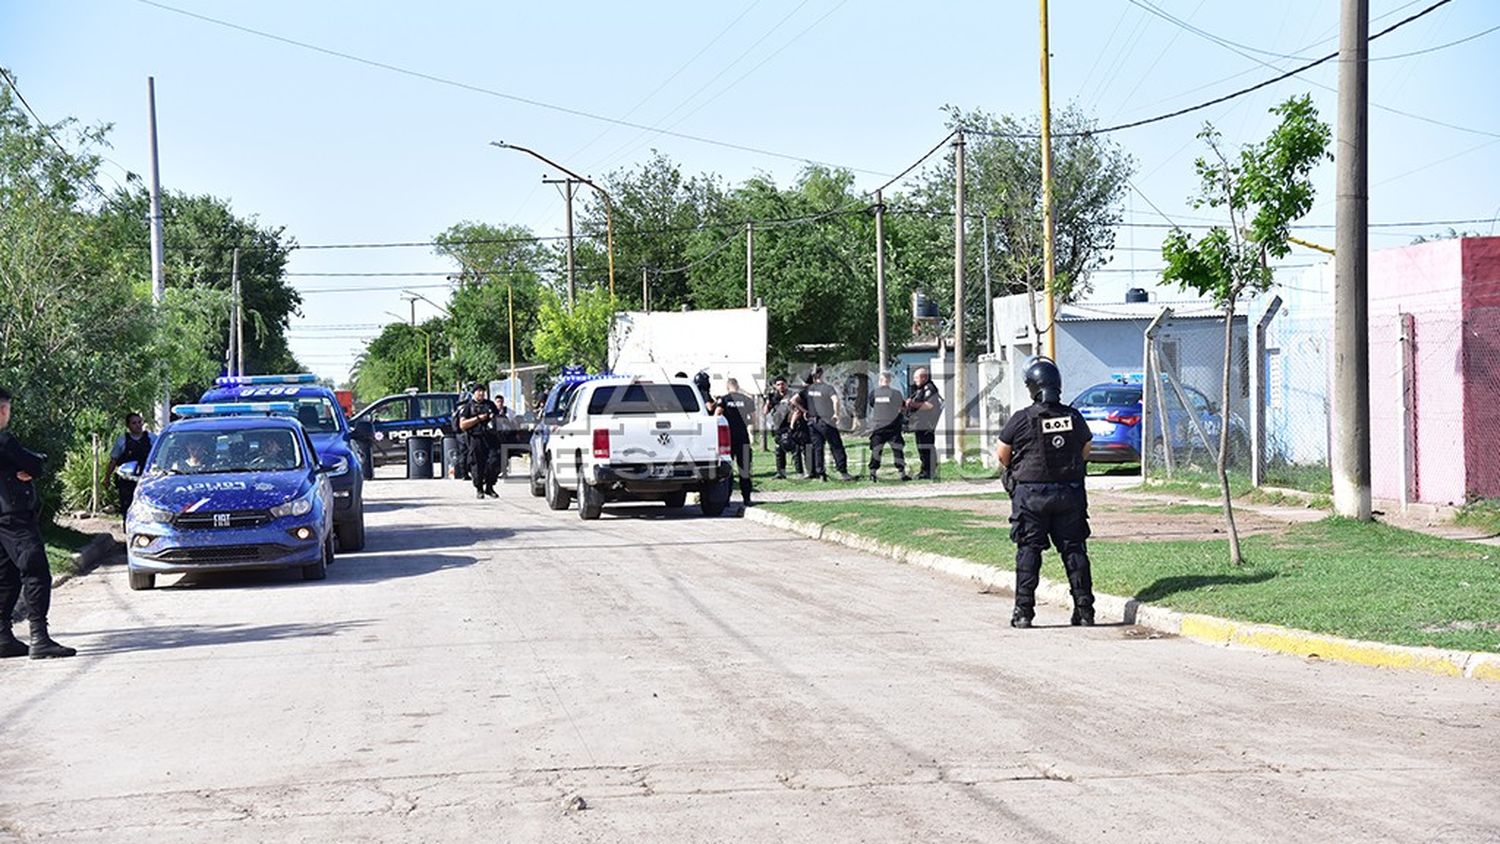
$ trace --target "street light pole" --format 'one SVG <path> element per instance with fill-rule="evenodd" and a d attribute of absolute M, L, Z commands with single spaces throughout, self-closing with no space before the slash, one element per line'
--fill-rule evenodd
<path fill-rule="evenodd" d="M 586 178 L 531 149 L 501 141 L 493 141 L 490 145 L 503 149 L 512 149 L 529 155 L 563 172 L 576 181 L 592 188 L 599 193 L 605 203 L 606 217 L 606 237 L 609 289 L 612 298 L 615 293 L 615 281 L 613 247 L 612 200 L 609 194 L 595 182 Z"/>

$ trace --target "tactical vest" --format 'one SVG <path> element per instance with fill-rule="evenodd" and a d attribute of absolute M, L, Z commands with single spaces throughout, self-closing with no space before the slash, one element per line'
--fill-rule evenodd
<path fill-rule="evenodd" d="M 124 448 L 120 460 L 121 464 L 134 461 L 144 468 L 152 447 L 152 437 L 148 431 L 138 440 L 131 437 L 127 433 L 124 437 Z"/>
<path fill-rule="evenodd" d="M 1023 411 L 1030 433 L 1012 465 L 1012 473 L 1018 483 L 1060 483 L 1084 480 L 1086 472 L 1083 450 L 1087 440 L 1083 425 L 1068 406 L 1054 404 L 1034 404 Z"/>

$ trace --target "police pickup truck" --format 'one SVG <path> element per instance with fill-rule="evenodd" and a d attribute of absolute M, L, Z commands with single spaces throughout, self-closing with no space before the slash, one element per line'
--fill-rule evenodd
<path fill-rule="evenodd" d="M 350 425 L 332 389 L 318 384 L 315 374 L 232 376 L 216 379 L 216 386 L 203 394 L 200 403 L 267 402 L 292 403 L 293 409 L 283 414 L 296 418 L 310 436 L 319 462 L 329 464 L 328 478 L 333 489 L 333 518 L 339 551 L 345 553 L 362 550 L 365 544 L 365 529 L 363 505 L 363 470 L 353 441 L 370 439 L 372 432 L 367 424 Z"/>
<path fill-rule="evenodd" d="M 710 415 L 692 383 L 682 378 L 655 382 L 620 376 L 591 379 L 578 385 L 561 420 L 549 433 L 543 459 L 544 495 L 551 510 L 564 510 L 576 495 L 582 520 L 599 519 L 604 503 L 625 500 L 660 500 L 672 509 L 684 506 L 688 492 L 698 492 L 702 512 L 708 516 L 722 515 L 730 499 L 730 433 L 725 419 Z"/>

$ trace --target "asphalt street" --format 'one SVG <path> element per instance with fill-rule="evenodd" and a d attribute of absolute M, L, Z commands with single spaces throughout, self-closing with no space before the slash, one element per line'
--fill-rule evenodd
<path fill-rule="evenodd" d="M 75 660 L 0 662 L 0 841 L 875 841 L 1404 840 L 1500 840 L 1500 689 L 1494 685 L 1211 647 L 1117 626 L 1068 628 L 1066 607 L 1041 607 L 1038 630 L 1009 629 L 1009 599 L 948 578 L 734 519 L 668 513 L 658 505 L 620 506 L 593 523 L 549 510 L 517 483 L 486 503 L 457 482 L 382 479 L 369 485 L 369 550 L 340 558 L 323 583 L 278 573 L 164 578 L 156 592 L 129 592 L 123 567 L 109 566 L 58 589 L 52 633 L 81 651 Z"/>

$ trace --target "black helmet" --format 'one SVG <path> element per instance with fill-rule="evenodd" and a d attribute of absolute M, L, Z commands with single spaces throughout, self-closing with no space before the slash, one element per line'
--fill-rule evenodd
<path fill-rule="evenodd" d="M 706 398 L 710 396 L 710 389 L 711 383 L 709 374 L 705 371 L 700 371 L 693 376 L 693 383 L 702 396 Z"/>
<path fill-rule="evenodd" d="M 1030 361 L 1025 372 L 1024 382 L 1034 402 L 1060 402 L 1062 381 L 1060 372 L 1055 363 L 1044 357 L 1035 357 Z"/>

